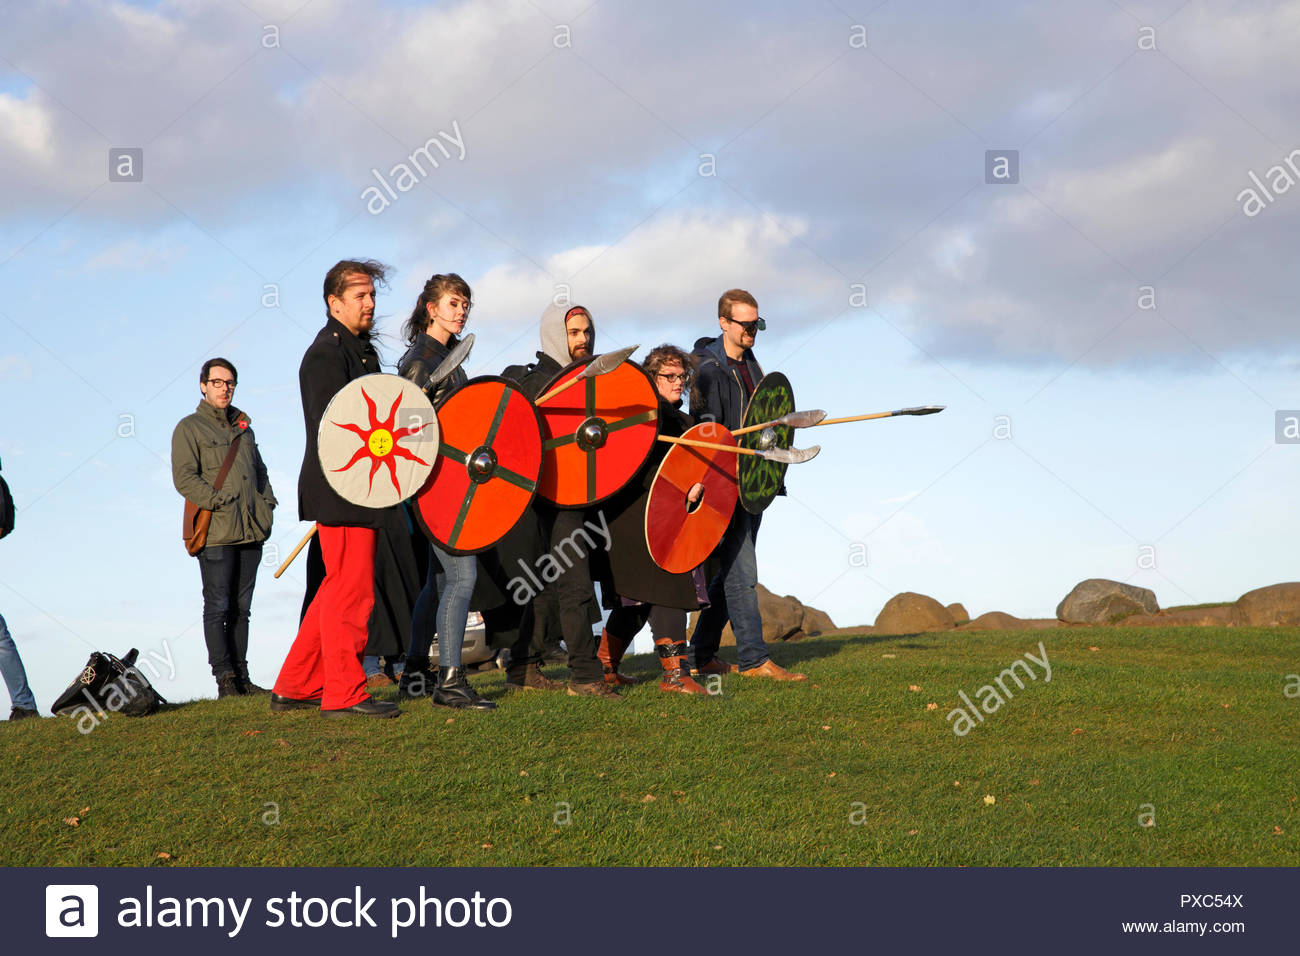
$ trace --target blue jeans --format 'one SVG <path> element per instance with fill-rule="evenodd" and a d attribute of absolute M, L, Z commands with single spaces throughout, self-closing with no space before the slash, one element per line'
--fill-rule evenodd
<path fill-rule="evenodd" d="M 250 610 L 256 575 L 264 546 L 259 542 L 240 545 L 221 545 L 205 547 L 198 555 L 203 589 L 203 622 L 210 666 L 214 677 L 232 672 L 247 679 L 247 650 Z"/>
<path fill-rule="evenodd" d="M 37 710 L 35 699 L 28 685 L 24 666 L 16 646 L 12 639 L 3 616 L 0 616 L 0 672 L 6 685 L 14 707 L 29 710 Z"/>
<path fill-rule="evenodd" d="M 440 667 L 460 667 L 462 650 L 469 607 L 477 576 L 477 560 L 474 555 L 456 556 L 449 554 L 431 542 L 429 566 L 425 584 L 418 597 L 413 611 L 411 637 L 408 658 L 428 658 L 436 629 Z M 436 603 L 436 617 L 430 613 Z"/>
<path fill-rule="evenodd" d="M 739 670 L 748 670 L 762 665 L 770 657 L 762 635 L 762 623 L 756 591 L 757 575 L 755 544 L 760 517 L 752 515 L 737 502 L 732 519 L 719 546 L 723 569 L 710 584 L 708 590 L 709 607 L 701 611 L 691 641 L 691 650 L 696 666 L 703 665 L 716 657 L 723 629 L 729 618 L 736 637 Z"/>

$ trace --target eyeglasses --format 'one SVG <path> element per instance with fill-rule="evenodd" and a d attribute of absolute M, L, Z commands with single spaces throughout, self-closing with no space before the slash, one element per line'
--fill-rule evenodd
<path fill-rule="evenodd" d="M 684 373 L 668 374 L 660 372 L 656 373 L 658 377 L 664 379 L 670 383 L 675 384 L 686 384 L 690 379 L 690 373 Z"/>
<path fill-rule="evenodd" d="M 733 324 L 741 325 L 744 330 L 750 334 L 754 334 L 757 331 L 764 331 L 766 328 L 766 320 L 761 317 L 752 322 L 746 323 L 742 323 L 728 317 L 724 317 L 729 322 Z"/>
<path fill-rule="evenodd" d="M 215 387 L 221 387 L 227 390 L 233 391 L 235 388 L 237 383 L 232 380 L 228 380 L 209 378 L 205 383 Z"/>

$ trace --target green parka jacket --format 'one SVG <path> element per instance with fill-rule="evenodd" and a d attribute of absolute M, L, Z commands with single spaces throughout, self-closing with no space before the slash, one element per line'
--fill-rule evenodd
<path fill-rule="evenodd" d="M 267 471 L 256 445 L 248 416 L 233 406 L 223 411 L 201 400 L 196 411 L 180 421 L 173 432 L 171 459 L 174 486 L 180 494 L 199 507 L 213 511 L 207 538 L 208 546 L 241 544 L 265 541 L 270 535 L 273 520 L 272 511 L 277 503 L 268 480 Z M 238 451 L 220 492 L 214 491 L 213 485 L 234 437 L 243 434 Z"/>

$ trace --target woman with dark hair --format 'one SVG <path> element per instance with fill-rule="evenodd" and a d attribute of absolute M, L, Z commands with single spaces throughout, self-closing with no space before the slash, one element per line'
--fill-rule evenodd
<path fill-rule="evenodd" d="M 690 677 L 686 653 L 687 611 L 701 607 L 704 585 L 703 576 L 696 572 L 673 574 L 663 570 L 651 558 L 645 537 L 644 518 L 649 492 L 660 464 L 671 446 L 658 441 L 645 464 L 625 488 L 605 505 L 611 538 L 609 566 L 618 603 L 609 616 L 598 651 L 608 684 L 634 683 L 633 679 L 618 672 L 619 663 L 632 640 L 648 620 L 663 673 L 661 691 L 707 695 L 707 690 Z M 642 364 L 658 391 L 660 434 L 679 437 L 695 423 L 681 408 L 683 394 L 695 369 L 693 357 L 673 345 L 660 345 L 648 354 Z M 689 501 L 698 501 L 703 486 L 697 485 L 690 490 Z"/>
<path fill-rule="evenodd" d="M 491 711 L 497 705 L 479 696 L 469 683 L 461 666 L 461 654 L 469 607 L 477 575 L 476 558 L 471 555 L 451 555 L 430 540 L 430 562 L 425 584 L 416 602 L 412 618 L 410 646 L 399 686 L 399 696 L 410 698 L 430 695 L 435 705 Z M 434 275 L 427 282 L 403 330 L 409 348 L 398 363 L 399 374 L 422 385 L 456 345 L 467 321 L 472 299 L 471 287 L 458 274 Z M 464 370 L 457 368 L 450 377 L 439 383 L 429 396 L 436 409 L 451 391 L 468 381 Z M 429 653 L 436 629 L 440 662 L 436 676 L 430 669 Z"/>

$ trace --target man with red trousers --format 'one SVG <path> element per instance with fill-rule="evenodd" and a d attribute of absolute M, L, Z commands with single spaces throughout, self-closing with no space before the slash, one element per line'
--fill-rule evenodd
<path fill-rule="evenodd" d="M 270 703 L 272 711 L 317 707 L 323 716 L 397 717 L 401 712 L 396 704 L 370 698 L 361 659 L 367 643 L 367 625 L 374 603 L 374 564 L 377 529 L 382 527 L 383 512 L 350 503 L 337 494 L 326 480 L 318 457 L 317 434 L 324 411 L 338 390 L 355 378 L 380 371 L 378 356 L 369 339 L 374 326 L 375 283 L 383 284 L 388 267 L 371 260 L 341 260 L 325 276 L 323 292 L 328 320 L 305 353 L 298 373 L 306 430 L 306 446 L 299 481 L 299 519 L 316 521 L 326 573 L 301 622 L 300 629 L 279 674 Z"/>

